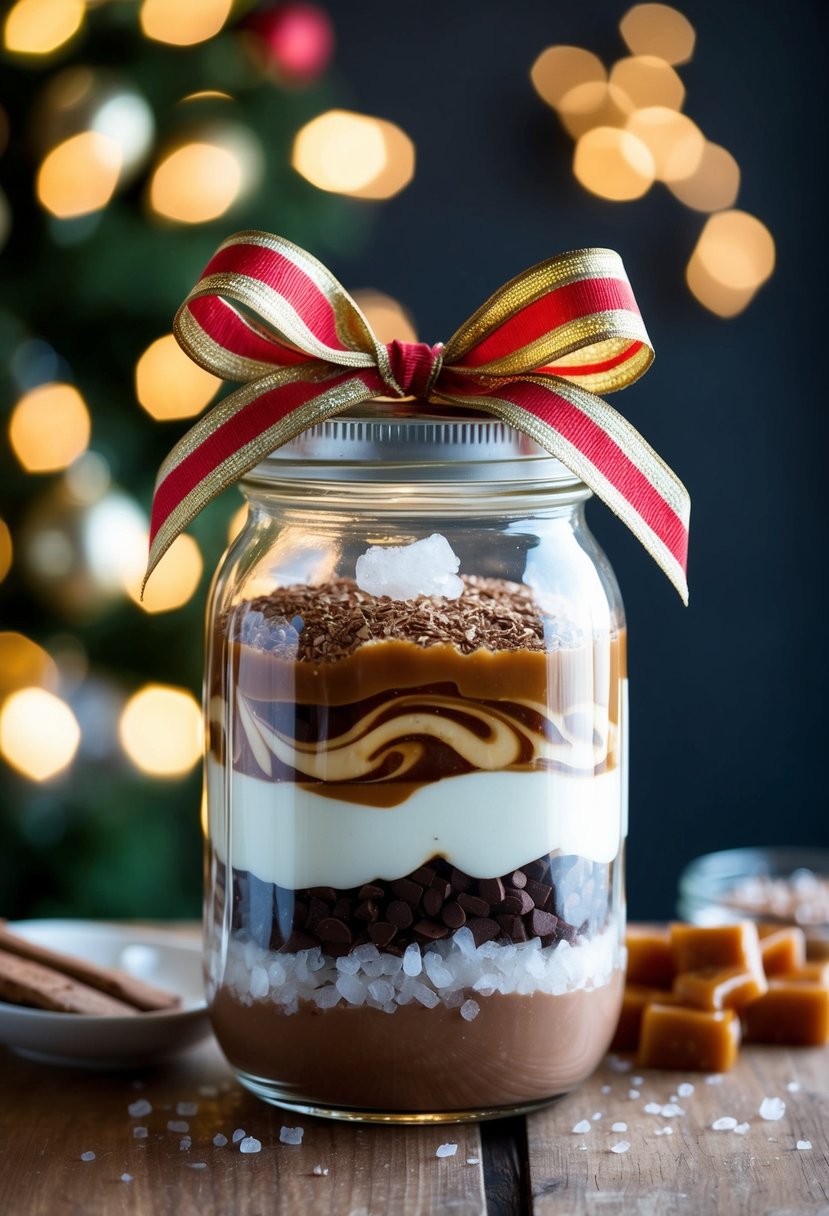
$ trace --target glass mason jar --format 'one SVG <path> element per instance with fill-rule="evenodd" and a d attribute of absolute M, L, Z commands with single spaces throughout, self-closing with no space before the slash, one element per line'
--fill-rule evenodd
<path fill-rule="evenodd" d="M 242 483 L 250 513 L 214 580 L 209 611 L 206 684 L 208 810 L 206 940 L 209 1001 L 216 1037 L 243 1084 L 266 1100 L 302 1112 L 360 1120 L 414 1122 L 480 1118 L 528 1110 L 574 1087 L 593 1070 L 612 1038 L 621 1003 L 624 971 L 623 845 L 626 832 L 626 700 L 624 615 L 614 575 L 583 520 L 587 488 L 549 454 L 493 418 L 407 414 L 390 418 L 368 408 L 363 416 L 321 423 L 259 465 Z"/>

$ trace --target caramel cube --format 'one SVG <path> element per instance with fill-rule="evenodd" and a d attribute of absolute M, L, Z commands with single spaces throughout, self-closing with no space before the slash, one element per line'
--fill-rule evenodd
<path fill-rule="evenodd" d="M 651 988 L 670 990 L 676 970 L 669 933 L 663 928 L 641 926 L 632 926 L 627 928 L 626 941 L 628 954 L 627 969 L 627 980 L 630 984 Z"/>
<path fill-rule="evenodd" d="M 676 1069 L 690 1069 L 718 1072 L 730 1069 L 736 1060 L 740 1037 L 740 1021 L 732 1010 L 710 1012 L 671 1005 L 653 1003 L 647 1005 L 642 1018 L 640 1042 L 637 1057 L 637 1066 Z"/>
<path fill-rule="evenodd" d="M 641 1022 L 645 1007 L 650 1003 L 658 1002 L 667 1003 L 672 1002 L 672 995 L 663 990 L 636 984 L 627 983 L 624 989 L 623 1002 L 618 1024 L 611 1046 L 612 1051 L 636 1051 L 639 1042 Z"/>
<path fill-rule="evenodd" d="M 821 984 L 781 978 L 770 979 L 768 992 L 743 1010 L 743 1020 L 746 1040 L 751 1042 L 784 1044 L 798 1046 L 819 1046 L 829 1041 L 829 988 Z"/>
<path fill-rule="evenodd" d="M 673 987 L 673 994 L 681 1003 L 705 1010 L 740 1009 L 761 996 L 767 991 L 768 985 L 762 971 L 754 972 L 745 970 L 741 967 L 723 968 L 711 967 L 683 973 L 676 977 Z"/>
<path fill-rule="evenodd" d="M 829 961 L 821 962 L 805 962 L 801 965 L 774 977 L 778 979 L 790 982 L 805 982 L 819 984 L 829 988 Z"/>
<path fill-rule="evenodd" d="M 761 957 L 764 971 L 767 977 L 776 976 L 799 967 L 806 962 L 806 944 L 804 932 L 797 927 L 766 924 L 759 924 L 758 930 Z"/>
<path fill-rule="evenodd" d="M 808 961 L 829 961 L 829 940 L 815 937 L 807 937 L 806 946 L 806 956 Z"/>
<path fill-rule="evenodd" d="M 744 921 L 739 923 L 713 927 L 702 927 L 678 923 L 670 924 L 670 938 L 674 953 L 677 973 L 695 971 L 706 968 L 728 968 L 737 967 L 760 975 L 762 967 L 757 927 L 754 922 Z"/>

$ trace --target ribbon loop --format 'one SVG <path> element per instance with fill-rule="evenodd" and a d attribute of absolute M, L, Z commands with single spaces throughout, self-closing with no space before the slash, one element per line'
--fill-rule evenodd
<path fill-rule="evenodd" d="M 491 413 L 531 438 L 563 462 L 628 525 L 687 602 L 686 562 L 690 501 L 685 487 L 628 422 L 598 395 L 627 387 L 651 365 L 653 350 L 619 256 L 611 250 L 584 249 L 542 261 L 497 290 L 444 345 L 395 341 L 382 345 L 355 301 L 319 261 L 290 242 L 266 232 L 242 232 L 225 240 L 176 314 L 174 330 L 185 351 L 206 371 L 244 385 L 215 405 L 177 444 L 159 471 L 152 511 L 148 577 L 174 539 L 209 501 L 270 453 L 312 425 L 370 399 L 411 396 Z"/>

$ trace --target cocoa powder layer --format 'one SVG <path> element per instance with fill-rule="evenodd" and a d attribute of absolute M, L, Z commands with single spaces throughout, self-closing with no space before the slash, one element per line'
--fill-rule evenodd
<path fill-rule="evenodd" d="M 624 974 L 616 971 L 608 984 L 593 990 L 582 989 L 562 995 L 472 994 L 481 1009 L 473 1021 L 465 1021 L 457 1008 L 402 1006 L 393 1013 L 366 1007 L 339 1007 L 323 1011 L 304 1002 L 295 1014 L 284 1014 L 270 1002 L 241 1003 L 226 989 L 219 989 L 210 1012 L 216 1036 L 227 1058 L 239 1070 L 273 1085 L 274 1093 L 286 1101 L 322 1107 L 397 1113 L 432 1112 L 436 1114 L 521 1106 L 546 1100 L 571 1089 L 592 1073 L 610 1043 L 621 1007 Z"/>

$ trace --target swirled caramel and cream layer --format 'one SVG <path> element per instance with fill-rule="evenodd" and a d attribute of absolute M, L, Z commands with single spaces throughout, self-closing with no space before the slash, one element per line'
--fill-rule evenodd
<path fill-rule="evenodd" d="M 625 830 L 619 765 L 624 704 L 624 636 L 583 640 L 544 614 L 527 588 L 495 580 L 468 580 L 459 600 L 404 603 L 367 596 L 344 579 L 323 588 L 288 588 L 236 608 L 214 641 L 213 677 L 209 699 L 210 743 L 207 772 L 212 839 L 223 861 L 282 887 L 353 886 L 377 877 L 393 879 L 440 855 L 471 875 L 490 876 L 559 849 L 605 863 L 616 857 Z M 219 825 L 225 797 L 233 799 L 229 841 Z"/>

